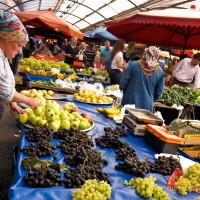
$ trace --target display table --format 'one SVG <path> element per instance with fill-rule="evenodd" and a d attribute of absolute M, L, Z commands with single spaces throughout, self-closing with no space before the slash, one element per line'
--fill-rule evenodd
<path fill-rule="evenodd" d="M 64 184 L 56 187 L 46 188 L 35 188 L 27 187 L 24 182 L 23 178 L 27 171 L 21 168 L 21 162 L 27 155 L 21 152 L 18 155 L 18 159 L 16 167 L 15 172 L 11 186 L 9 190 L 9 200 L 23 200 L 21 199 L 30 200 L 70 200 L 72 197 L 71 193 L 75 189 L 69 189 L 64 186 Z M 104 166 L 104 170 L 109 176 L 111 181 L 112 191 L 112 195 L 110 200 L 132 200 L 143 199 L 130 187 L 124 186 L 124 180 L 129 180 L 133 177 L 132 175 L 123 173 L 122 171 L 116 170 L 114 168 L 118 161 L 115 160 L 115 149 L 108 148 L 104 149 L 100 148 L 97 145 L 97 148 L 101 151 L 103 156 L 108 160 L 108 164 Z M 80 108 L 81 112 L 86 112 L 90 114 L 93 118 L 96 125 L 94 129 L 87 133 L 90 134 L 95 133 L 94 137 L 100 136 L 103 132 L 104 127 L 107 126 L 114 128 L 116 127 L 115 122 L 111 119 L 106 118 L 101 114 L 98 113 L 95 106 L 77 102 L 73 102 Z M 144 144 L 143 138 L 135 137 L 129 132 L 128 137 L 121 137 L 121 140 L 130 144 L 136 151 L 137 155 L 139 159 L 144 160 L 148 157 L 150 161 L 154 161 L 154 155 L 156 152 L 149 147 L 145 142 Z M 196 193 L 190 193 L 185 197 L 178 194 L 176 190 L 171 190 L 166 187 L 169 176 L 164 176 L 160 174 L 150 173 L 146 176 L 152 175 L 157 178 L 156 183 L 160 186 L 167 192 L 171 199 L 175 199 L 174 198 L 186 200 L 191 199 L 196 199 L 200 195 Z M 58 159 L 56 161 L 60 163 L 65 164 L 63 160 L 65 154 L 61 153 L 59 148 L 56 148 L 54 155 L 56 155 Z M 22 134 L 21 138 L 20 147 L 24 147 L 30 143 L 26 140 L 23 127 L 21 127 Z M 54 139 L 51 143 L 55 145 L 59 140 Z M 46 159 L 53 160 L 52 157 L 45 157 L 41 159 Z M 60 174 L 63 180 L 63 173 Z"/>

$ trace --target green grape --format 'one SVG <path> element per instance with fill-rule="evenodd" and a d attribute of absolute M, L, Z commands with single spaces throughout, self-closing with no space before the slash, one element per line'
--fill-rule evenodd
<path fill-rule="evenodd" d="M 73 199 L 74 200 L 106 200 L 111 197 L 111 188 L 109 184 L 103 181 L 100 181 L 100 182 L 94 179 L 95 180 L 86 180 L 84 185 L 79 189 L 75 191 L 72 193 Z"/>
<path fill-rule="evenodd" d="M 136 189 L 137 193 L 144 198 L 149 198 L 153 197 L 154 200 L 161 200 L 159 199 L 166 200 L 170 200 L 170 199 L 167 193 L 160 187 L 156 184 L 155 185 L 156 178 L 155 178 L 152 176 L 151 176 L 147 178 L 132 178 L 129 182 L 126 180 L 125 179 L 124 184 L 128 186 L 132 186 L 132 188 Z"/>

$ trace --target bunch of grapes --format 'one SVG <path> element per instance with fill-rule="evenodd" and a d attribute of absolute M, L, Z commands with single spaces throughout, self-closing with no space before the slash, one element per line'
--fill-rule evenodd
<path fill-rule="evenodd" d="M 74 151 L 81 146 L 82 147 L 85 149 L 89 149 L 94 145 L 92 140 L 87 134 L 87 133 L 80 131 L 76 130 L 76 132 L 74 129 L 75 133 L 75 134 L 68 135 L 62 140 L 58 146 L 59 147 L 60 147 L 62 152 L 65 153 L 69 154 L 73 154 Z"/>
<path fill-rule="evenodd" d="M 195 163 L 195 164 L 189 167 L 186 171 L 184 175 L 180 177 L 179 178 L 175 183 L 175 187 L 181 195 L 187 195 L 187 193 L 192 191 L 199 192 L 200 190 L 200 165 L 199 163 Z"/>
<path fill-rule="evenodd" d="M 171 175 L 176 168 L 182 169 L 181 165 L 178 159 L 174 158 L 172 157 L 174 156 L 167 157 L 163 156 L 159 156 L 157 160 L 156 159 L 155 163 L 151 163 L 151 167 L 150 171 L 153 172 L 159 173 L 165 175 Z"/>
<path fill-rule="evenodd" d="M 75 188 L 80 187 L 84 184 L 86 180 L 93 179 L 95 179 L 99 181 L 106 181 L 107 183 L 111 183 L 110 182 L 109 178 L 107 174 L 103 172 L 101 167 L 96 168 L 91 166 L 88 166 L 80 164 L 74 169 L 69 169 L 69 171 L 65 172 L 64 176 L 67 178 L 67 179 L 63 181 L 66 187 L 69 188 Z"/>
<path fill-rule="evenodd" d="M 57 149 L 49 143 L 47 141 L 43 140 L 44 141 L 39 141 L 36 145 L 32 144 L 31 144 L 20 149 L 20 150 L 26 154 L 28 154 L 30 156 L 39 156 L 37 157 L 47 156 L 45 155 L 49 156 L 53 154 L 55 149 Z"/>
<path fill-rule="evenodd" d="M 101 166 L 103 165 L 101 164 L 107 164 L 107 160 L 103 159 L 101 153 L 101 152 L 96 149 L 85 149 L 81 147 L 75 150 L 74 150 L 73 154 L 65 157 L 64 160 L 70 165 L 77 166 L 77 165 L 85 163 L 85 165 L 96 166 L 96 167 Z"/>
<path fill-rule="evenodd" d="M 132 178 L 129 182 L 126 180 L 125 179 L 124 184 L 128 186 L 132 186 L 132 188 L 136 189 L 137 193 L 144 198 L 149 198 L 153 197 L 154 200 L 161 200 L 159 199 L 166 200 L 170 200 L 170 199 L 166 192 L 160 187 L 156 184 L 155 185 L 156 178 L 155 178 L 152 176 L 151 176 L 147 178 Z"/>
<path fill-rule="evenodd" d="M 39 171 L 31 171 L 26 174 L 24 178 L 26 185 L 30 187 L 47 187 L 56 186 L 63 182 L 62 181 L 60 178 L 60 174 L 54 170 L 52 169 L 47 168 L 44 166 L 43 165 Z"/>
<path fill-rule="evenodd" d="M 113 129 L 110 127 L 104 127 L 105 136 L 106 135 L 111 135 L 124 136 L 128 136 L 128 135 L 125 129 L 120 129 L 122 128 L 117 127 L 114 129 Z"/>
<path fill-rule="evenodd" d="M 72 194 L 73 198 L 72 200 L 83 200 L 85 199 L 92 200 L 96 199 L 101 200 L 105 200 L 111 197 L 111 193 L 112 189 L 110 185 L 107 183 L 103 181 L 100 181 L 100 182 L 94 179 L 95 180 L 87 180 L 83 186 L 79 189 L 73 192 Z"/>
<path fill-rule="evenodd" d="M 25 132 L 27 140 L 30 141 L 34 141 L 36 142 L 44 140 L 48 141 L 48 142 L 52 140 L 53 138 L 53 132 L 49 126 L 38 127 L 36 125 L 33 129 L 29 129 Z"/>
<path fill-rule="evenodd" d="M 138 160 L 135 150 L 127 143 L 124 143 L 124 145 L 115 151 L 116 156 L 116 160 L 122 160 L 122 161 L 126 159 L 128 157 L 134 157 L 136 161 L 137 160 Z"/>

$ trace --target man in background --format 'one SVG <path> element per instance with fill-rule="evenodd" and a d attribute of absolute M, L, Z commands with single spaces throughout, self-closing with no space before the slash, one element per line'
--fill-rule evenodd
<path fill-rule="evenodd" d="M 111 63 L 110 54 L 112 50 L 111 50 L 110 46 L 110 42 L 107 40 L 105 40 L 104 43 L 105 48 L 102 50 L 101 50 L 100 54 L 100 58 L 105 58 L 106 61 L 105 64 L 107 68 L 108 73 L 109 72 L 111 67 Z"/>
<path fill-rule="evenodd" d="M 65 60 L 64 62 L 71 65 L 73 64 L 73 62 L 77 60 L 79 56 L 79 54 L 78 56 L 79 50 L 77 46 L 77 37 L 72 37 L 71 40 L 71 44 L 66 45 L 66 46 L 63 50 L 63 55 L 65 56 Z"/>

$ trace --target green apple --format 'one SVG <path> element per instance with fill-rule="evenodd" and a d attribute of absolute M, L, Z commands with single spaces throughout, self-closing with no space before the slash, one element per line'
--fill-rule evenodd
<path fill-rule="evenodd" d="M 59 115 L 60 113 L 60 108 L 58 106 L 54 105 L 52 105 L 52 109 L 56 115 Z"/>
<path fill-rule="evenodd" d="M 88 121 L 87 123 L 87 128 L 90 128 L 91 126 L 91 125 Z"/>
<path fill-rule="evenodd" d="M 58 121 L 54 121 L 50 123 L 50 126 L 52 130 L 57 131 L 60 127 L 60 123 Z"/>
<path fill-rule="evenodd" d="M 86 113 L 82 113 L 81 116 L 85 118 L 90 122 L 88 123 L 92 123 L 93 121 L 92 117 L 88 114 Z"/>
<path fill-rule="evenodd" d="M 33 109 L 29 107 L 25 109 L 26 113 L 29 114 L 34 113 Z"/>
<path fill-rule="evenodd" d="M 33 109 L 35 115 L 40 116 L 43 112 L 44 111 L 42 107 L 40 106 L 35 109 Z"/>
<path fill-rule="evenodd" d="M 80 115 L 78 112 L 73 112 L 71 113 L 75 116 L 74 117 L 78 118 Z"/>
<path fill-rule="evenodd" d="M 38 122 L 41 118 L 39 116 L 33 115 L 30 119 L 30 123 L 34 126 L 35 126 L 39 123 Z"/>
<path fill-rule="evenodd" d="M 69 120 L 70 122 L 70 118 L 67 116 L 63 116 L 59 119 L 62 121 L 65 120 Z"/>
<path fill-rule="evenodd" d="M 84 122 L 89 122 L 88 119 L 84 118 L 83 118 L 79 121 Z"/>
<path fill-rule="evenodd" d="M 20 123 L 24 124 L 28 121 L 28 117 L 27 113 L 23 113 L 25 114 L 20 114 L 18 115 L 18 119 Z"/>
<path fill-rule="evenodd" d="M 60 121 L 60 119 L 59 115 L 54 115 L 51 119 L 51 121 Z"/>
<path fill-rule="evenodd" d="M 69 116 L 70 122 L 74 121 L 75 117 L 74 115 L 70 114 Z"/>
<path fill-rule="evenodd" d="M 45 115 L 47 119 L 50 119 L 55 115 L 53 110 L 51 108 L 47 108 L 45 111 Z"/>
<path fill-rule="evenodd" d="M 46 110 L 47 108 L 51 108 L 53 104 L 53 101 L 51 100 L 46 100 L 46 104 L 45 106 Z"/>
<path fill-rule="evenodd" d="M 47 122 L 48 121 L 44 119 L 40 119 L 37 124 L 39 126 L 44 126 Z"/>
<path fill-rule="evenodd" d="M 60 115 L 59 113 L 60 118 L 61 118 L 65 117 L 69 115 L 69 112 L 61 110 L 60 111 Z"/>
<path fill-rule="evenodd" d="M 87 122 L 80 122 L 79 127 L 80 130 L 84 130 L 88 128 L 88 126 Z"/>
<path fill-rule="evenodd" d="M 64 129 L 70 129 L 70 121 L 68 120 L 64 120 L 62 121 L 61 122 L 60 127 Z"/>
<path fill-rule="evenodd" d="M 79 127 L 79 122 L 77 121 L 72 121 L 70 127 L 76 129 L 80 128 Z"/>
<path fill-rule="evenodd" d="M 80 120 L 77 118 L 76 118 L 72 121 L 76 121 L 80 123 Z"/>

